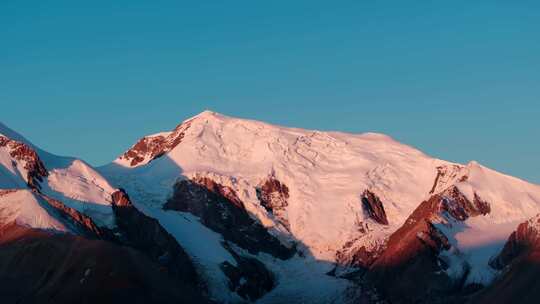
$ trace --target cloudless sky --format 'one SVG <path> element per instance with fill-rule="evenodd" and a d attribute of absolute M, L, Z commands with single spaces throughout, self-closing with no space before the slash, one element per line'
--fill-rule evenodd
<path fill-rule="evenodd" d="M 2 0 L 0 6 L 0 120 L 46 150 L 57 154 L 78 156 L 95 165 L 102 165 L 114 159 L 143 135 L 171 129 L 183 120 L 207 109 L 233 116 L 245 117 L 294 127 L 355 132 L 382 132 L 438 158 L 465 163 L 473 159 L 494 169 L 540 183 L 540 5 L 535 1 L 130 1 L 26 1 Z"/>

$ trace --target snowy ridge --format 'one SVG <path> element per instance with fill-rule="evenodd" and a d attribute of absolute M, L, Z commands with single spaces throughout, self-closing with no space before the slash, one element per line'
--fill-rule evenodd
<path fill-rule="evenodd" d="M 52 230 L 58 232 L 70 232 L 70 229 L 54 217 L 44 208 L 44 204 L 41 198 L 39 198 L 29 190 L 18 189 L 16 190 L 0 190 L 0 228 L 6 225 L 13 224 L 37 229 Z"/>
<path fill-rule="evenodd" d="M 326 273 L 347 274 L 357 258 L 375 259 L 385 250 L 388 239 L 422 203 L 433 197 L 450 198 L 454 189 L 471 202 L 480 200 L 488 212 L 479 212 L 460 219 L 449 216 L 449 209 L 430 219 L 437 229 L 447 237 L 450 250 L 441 251 L 440 256 L 448 266 L 444 271 L 457 281 L 468 271 L 466 283 L 490 283 L 499 273 L 488 265 L 490 259 L 499 253 L 508 237 L 519 224 L 540 213 L 540 186 L 499 173 L 474 162 L 463 165 L 436 159 L 382 134 L 371 133 L 355 134 L 288 128 L 251 120 L 234 118 L 208 111 L 185 121 L 172 130 L 144 137 L 109 165 L 95 169 L 78 159 L 53 155 L 34 146 L 21 136 L 0 124 L 0 133 L 27 145 L 38 154 L 47 170 L 34 193 L 30 191 L 28 163 L 23 159 L 15 159 L 8 148 L 0 146 L 0 189 L 19 189 L 0 192 L 0 223 L 13 222 L 31 227 L 66 232 L 70 230 L 42 208 L 39 192 L 89 216 L 100 226 L 115 227 L 110 195 L 118 188 L 124 188 L 130 196 L 135 207 L 161 224 L 188 253 L 205 279 L 212 297 L 218 302 L 237 303 L 244 301 L 230 289 L 228 279 L 220 267 L 223 262 L 238 265 L 230 253 L 222 244 L 223 236 L 205 226 L 193 214 L 163 209 L 177 182 L 184 179 L 199 180 L 208 179 L 233 192 L 247 213 L 287 247 L 297 244 L 298 254 L 289 260 L 282 260 L 265 253 L 255 255 L 233 245 L 235 252 L 259 260 L 276 275 L 276 287 L 258 301 L 262 303 L 278 303 L 286 299 L 313 303 L 344 302 L 343 294 L 352 282 Z M 267 199 L 277 201 L 272 210 L 260 195 L 261 188 L 270 177 L 280 189 L 285 187 L 287 196 L 280 192 L 268 192 Z M 366 192 L 372 194 L 374 205 L 362 200 Z M 295 287 L 300 280 L 308 288 Z"/>
<path fill-rule="evenodd" d="M 250 214 L 286 244 L 291 241 L 299 241 L 300 249 L 317 261 L 346 263 L 360 248 L 375 252 L 384 247 L 386 238 L 399 228 L 418 205 L 433 195 L 455 186 L 472 202 L 475 194 L 491 204 L 491 212 L 484 216 L 472 217 L 461 223 L 445 224 L 441 229 L 451 238 L 454 252 L 450 252 L 447 259 L 458 259 L 452 265 L 462 266 L 464 262 L 473 265 L 470 281 L 489 282 L 494 275 L 487 267 L 490 256 L 497 253 L 517 224 L 540 212 L 540 187 L 499 173 L 472 162 L 466 165 L 452 163 L 430 157 L 411 147 L 400 143 L 385 135 L 373 133 L 353 134 L 298 129 L 276 126 L 257 121 L 234 118 L 209 111 L 205 111 L 181 124 L 172 131 L 145 138 L 164 137 L 170 144 L 162 144 L 163 149 L 142 155 L 143 162 L 132 165 L 126 157 L 129 151 L 109 165 L 98 169 L 116 186 L 126 188 L 137 205 L 145 208 L 149 214 L 157 214 L 171 192 L 176 180 L 207 177 L 234 190 Z M 285 229 L 273 215 L 261 205 L 256 190 L 268 176 L 273 176 L 289 189 L 288 205 L 283 212 L 291 227 Z M 389 225 L 382 225 L 371 219 L 362 204 L 361 197 L 365 190 L 371 191 L 382 201 Z M 182 222 L 186 216 L 179 212 L 167 212 L 169 230 L 180 231 L 190 228 Z M 180 243 L 194 244 L 184 232 L 175 235 Z M 203 246 L 191 246 L 191 254 L 204 256 Z M 320 274 L 331 269 L 318 265 Z M 217 251 L 223 250 L 216 239 L 214 245 Z M 449 273 L 458 276 L 458 270 L 448 269 Z M 284 265 L 269 263 L 278 269 Z M 169 221 L 178 216 L 176 225 Z M 207 263 L 206 268 L 216 267 Z M 482 250 L 475 250 L 483 244 Z"/>
<path fill-rule="evenodd" d="M 390 226 L 377 228 L 377 224 L 372 224 L 374 230 L 381 228 L 389 233 L 398 228 L 407 216 L 428 193 L 437 173 L 436 167 L 447 163 L 427 156 L 415 149 L 399 143 L 387 136 L 373 133 L 359 134 L 350 134 L 335 132 L 325 132 L 279 127 L 251 120 L 237 119 L 207 111 L 185 122 L 190 127 L 184 129 L 182 142 L 174 148 L 145 166 L 132 169 L 118 168 L 114 165 L 122 162 L 121 158 L 100 171 L 118 185 L 134 188 L 143 196 L 152 196 L 151 193 L 170 193 L 173 184 L 177 178 L 205 174 L 226 177 L 237 182 L 233 186 L 249 210 L 265 225 L 279 227 L 260 205 L 254 190 L 267 176 L 273 175 L 290 189 L 289 205 L 286 210 L 290 224 L 291 234 L 306 245 L 315 257 L 331 261 L 335 260 L 335 252 L 349 240 L 363 235 L 358 230 L 358 222 L 369 221 L 364 214 L 360 197 L 363 191 L 371 188 L 384 202 Z M 147 189 L 135 185 L 141 181 L 151 182 Z"/>
<path fill-rule="evenodd" d="M 498 272 L 489 266 L 489 261 L 501 251 L 507 239 L 519 224 L 530 219 L 532 215 L 540 213 L 540 186 L 531 184 L 516 178 L 496 172 L 475 162 L 472 162 L 461 168 L 453 185 L 472 202 L 476 196 L 489 203 L 490 209 L 488 214 L 468 218 L 462 222 L 447 218 L 438 219 L 442 225 L 438 226 L 449 239 L 453 248 L 444 254 L 449 260 L 450 267 L 448 273 L 453 277 L 458 278 L 463 274 L 464 266 L 470 270 L 466 283 L 477 283 L 488 284 L 494 279 Z"/>
<path fill-rule="evenodd" d="M 92 217 L 99 225 L 113 227 L 114 221 L 110 204 L 110 196 L 114 191 L 106 179 L 85 162 L 75 158 L 57 156 L 42 150 L 34 145 L 22 136 L 0 123 L 0 134 L 4 134 L 4 138 L 24 144 L 41 159 L 47 172 L 39 184 L 40 191 L 53 198 L 61 201 L 68 206 Z M 16 159 L 10 155 L 11 150 L 7 147 L 0 147 L 0 189 L 8 189 L 12 188 L 27 189 L 28 177 L 27 162 L 23 159 Z"/>

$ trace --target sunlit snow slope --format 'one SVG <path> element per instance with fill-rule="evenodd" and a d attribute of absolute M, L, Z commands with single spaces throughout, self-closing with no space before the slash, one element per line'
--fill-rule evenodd
<path fill-rule="evenodd" d="M 115 191 L 102 176 L 83 161 L 75 158 L 57 156 L 42 150 L 6 126 L 0 123 L 0 141 L 5 142 L 0 147 L 0 189 L 27 189 L 29 180 L 28 175 L 29 167 L 38 166 L 32 163 L 41 164 L 45 171 L 40 181 L 36 182 L 43 193 L 53 198 L 60 200 L 67 205 L 89 215 L 100 225 L 113 226 L 114 222 L 110 205 L 110 194 Z M 33 166 L 28 166 L 29 162 Z"/>
<path fill-rule="evenodd" d="M 265 225 L 302 242 L 317 259 L 334 261 L 336 252 L 348 241 L 356 239 L 363 243 L 375 245 L 398 228 L 422 200 L 457 183 L 464 193 L 472 193 L 473 189 L 492 205 L 493 212 L 481 219 L 493 224 L 500 224 L 523 221 L 540 211 L 540 187 L 501 174 L 474 163 L 462 166 L 433 158 L 409 146 L 400 143 L 385 135 L 372 133 L 354 134 L 315 131 L 281 127 L 255 121 L 228 117 L 214 112 L 206 111 L 181 124 L 175 130 L 147 137 L 111 164 L 100 170 L 118 185 L 127 186 L 136 198 L 143 198 L 145 203 L 160 206 L 171 191 L 173 183 L 180 177 L 208 176 L 222 184 L 232 187 L 236 191 L 248 210 Z M 290 197 L 285 216 L 290 224 L 289 231 L 261 206 L 255 190 L 267 176 L 274 176 L 290 189 Z M 363 208 L 361 197 L 365 189 L 375 193 L 383 203 L 389 225 L 382 225 L 372 220 Z M 468 181 L 460 181 L 450 173 L 433 187 L 440 168 L 450 168 L 457 175 L 469 174 Z M 468 241 L 457 237 L 465 247 Z M 360 227 L 368 228 L 365 234 Z"/>

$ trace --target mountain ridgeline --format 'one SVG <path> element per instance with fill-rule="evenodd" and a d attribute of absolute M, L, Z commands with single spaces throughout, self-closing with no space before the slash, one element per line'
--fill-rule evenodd
<path fill-rule="evenodd" d="M 41 149 L 0 123 L 0 302 L 6 303 L 256 303 L 536 303 L 540 298 L 535 277 L 539 275 L 540 221 L 540 186 L 494 171 L 475 162 L 458 164 L 434 158 L 382 134 L 371 133 L 355 134 L 287 128 L 205 111 L 168 131 L 143 137 L 110 164 L 95 169 L 81 159 L 56 156 Z"/>

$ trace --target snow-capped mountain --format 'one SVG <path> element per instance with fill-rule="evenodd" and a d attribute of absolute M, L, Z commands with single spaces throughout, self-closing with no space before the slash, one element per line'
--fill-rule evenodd
<path fill-rule="evenodd" d="M 198 278 L 191 260 L 169 234 L 152 219 L 146 217 L 136 210 L 114 204 L 114 200 L 119 191 L 111 187 L 103 177 L 83 161 L 73 158 L 55 156 L 36 147 L 24 138 L 4 125 L 0 125 L 0 297 L 1 303 L 71 303 L 84 299 L 90 303 L 115 303 L 128 300 L 135 303 L 208 302 L 202 291 L 204 288 Z M 133 236 L 132 227 L 143 232 Z M 170 261 L 159 260 L 166 253 Z M 131 223 L 130 227 L 126 227 L 126 222 Z M 182 271 L 175 270 L 182 266 Z"/>
<path fill-rule="evenodd" d="M 107 242 L 132 248 L 163 267 L 185 286 L 195 287 L 206 300 L 221 303 L 355 303 L 439 301 L 446 298 L 461 302 L 491 298 L 487 287 L 496 284 L 517 263 L 501 262 L 508 254 L 509 239 L 518 226 L 540 213 L 540 186 L 496 172 L 477 163 L 458 164 L 434 158 L 384 135 L 373 133 L 355 134 L 287 128 L 206 111 L 181 123 L 173 130 L 143 137 L 110 164 L 95 169 L 79 159 L 54 156 L 34 146 L 21 136 L 1 124 L 0 151 L 0 186 L 6 198 L 0 197 L 0 222 L 13 222 L 36 229 L 88 236 Z"/>
<path fill-rule="evenodd" d="M 113 223 L 112 210 L 110 206 L 110 197 L 114 190 L 105 179 L 84 161 L 74 158 L 57 156 L 42 150 L 31 143 L 23 137 L 4 125 L 0 123 L 0 188 L 24 188 L 28 186 L 39 189 L 43 193 L 51 197 L 62 201 L 70 207 L 92 216 L 100 225 L 112 227 Z"/>
<path fill-rule="evenodd" d="M 234 190 L 247 209 L 267 227 L 285 235 L 290 235 L 304 244 L 316 258 L 331 261 L 335 261 L 335 253 L 349 240 L 366 234 L 361 231 L 362 226 L 368 225 L 368 234 L 387 235 L 399 227 L 416 206 L 428 195 L 437 174 L 437 167 L 450 164 L 428 157 L 421 152 L 383 135 L 370 133 L 357 135 L 332 132 L 322 132 L 278 127 L 259 122 L 232 118 L 210 112 L 205 112 L 181 124 L 173 131 L 145 137 L 110 165 L 99 170 L 115 183 L 128 188 L 132 196 L 155 199 L 159 205 L 171 193 L 173 184 L 181 177 L 191 179 L 197 176 L 207 177 Z M 277 180 L 288 188 L 286 212 L 274 214 L 263 207 L 257 192 L 268 178 Z M 362 193 L 369 189 L 385 202 L 384 209 L 389 225 L 383 225 L 371 220 L 363 208 Z"/>
<path fill-rule="evenodd" d="M 483 201 L 489 207 L 489 211 L 457 219 L 440 214 L 432 224 L 449 239 L 448 249 L 441 252 L 439 258 L 449 264 L 445 271 L 449 277 L 457 280 L 463 278 L 463 269 L 468 269 L 464 284 L 488 284 L 498 273 L 488 265 L 490 257 L 497 254 L 512 231 L 521 222 L 540 212 L 540 187 L 486 168 L 475 162 L 463 165 L 436 159 L 382 134 L 351 134 L 286 128 L 255 121 L 228 117 L 214 112 L 206 111 L 178 125 L 174 130 L 144 137 L 111 164 L 98 170 L 114 184 L 126 188 L 137 204 L 173 230 L 195 225 L 181 218 L 191 211 L 185 207 L 182 213 L 167 212 L 167 202 L 174 193 L 174 186 L 184 180 L 194 181 L 209 180 L 233 194 L 250 216 L 266 228 L 287 246 L 295 242 L 300 253 L 313 259 L 320 268 L 314 272 L 324 273 L 337 264 L 337 274 L 343 274 L 357 267 L 369 267 L 386 248 L 388 239 L 398 230 L 421 203 L 436 195 L 444 197 L 452 188 L 469 202 Z M 224 259 L 231 259 L 215 240 L 214 252 L 222 252 L 222 256 L 211 259 L 205 256 L 209 244 L 191 244 L 190 235 L 177 233 L 179 243 L 190 243 L 191 254 L 209 269 L 221 275 L 215 264 Z M 279 293 L 280 285 L 272 292 Z M 205 228 L 212 226 L 206 222 Z"/>

